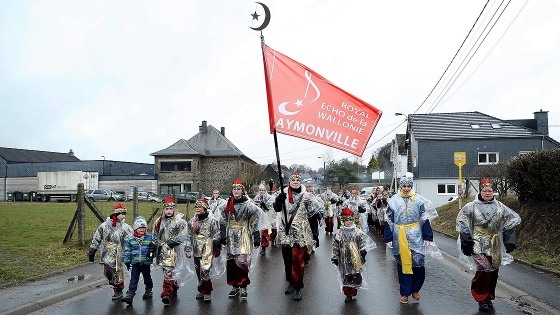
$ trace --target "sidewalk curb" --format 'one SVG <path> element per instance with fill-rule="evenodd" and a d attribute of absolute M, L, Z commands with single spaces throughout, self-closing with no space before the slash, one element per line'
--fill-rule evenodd
<path fill-rule="evenodd" d="M 536 270 L 546 273 L 550 274 L 559 278 L 560 278 L 560 272 L 551 269 L 543 266 L 537 265 L 527 261 L 517 258 L 513 257 L 515 262 L 519 263 Z M 446 236 L 456 240 L 457 238 L 445 232 L 439 231 L 434 229 L 434 231 L 438 233 Z"/>
<path fill-rule="evenodd" d="M 496 288 L 501 291 L 510 296 L 514 299 L 533 307 L 537 309 L 544 314 L 548 314 L 552 315 L 559 314 L 559 311 L 544 302 L 537 299 L 533 297 L 529 294 L 510 285 L 498 279 Z M 462 271 L 470 274 L 474 272 L 473 271 L 466 269 L 464 265 L 460 262 L 458 258 L 444 251 L 441 251 L 443 258 L 457 267 Z"/>
<path fill-rule="evenodd" d="M 31 313 L 60 302 L 96 289 L 103 285 L 108 284 L 107 279 L 103 278 L 73 289 L 62 292 L 51 296 L 8 311 L 0 314 L 1 315 L 22 315 Z"/>

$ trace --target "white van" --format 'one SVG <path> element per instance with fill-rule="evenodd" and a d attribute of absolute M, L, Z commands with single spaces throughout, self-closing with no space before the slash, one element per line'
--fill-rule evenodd
<path fill-rule="evenodd" d="M 360 192 L 360 196 L 367 196 L 371 195 L 372 191 L 377 187 L 379 187 L 380 191 L 382 192 L 384 190 L 384 186 L 370 186 L 371 187 L 366 187 L 362 188 Z"/>

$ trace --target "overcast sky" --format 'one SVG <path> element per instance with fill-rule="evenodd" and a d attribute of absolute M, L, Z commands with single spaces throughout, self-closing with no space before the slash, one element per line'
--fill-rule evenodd
<path fill-rule="evenodd" d="M 240 0 L 200 1 L 50 1 L 0 0 L 0 146 L 57 152 L 72 150 L 81 160 L 114 160 L 153 163 L 152 153 L 165 148 L 182 138 L 190 139 L 204 120 L 218 129 L 225 127 L 227 137 L 248 157 L 262 164 L 275 162 L 274 142 L 269 130 L 259 32 L 249 29 L 259 26 L 265 15 L 262 7 L 253 1 Z M 383 115 L 362 158 L 364 166 L 374 151 L 394 138 L 394 133 L 405 133 L 404 116 L 395 116 L 395 112 L 410 113 L 477 111 L 502 119 L 532 119 L 534 111 L 549 111 L 550 137 L 560 142 L 560 3 L 555 0 L 512 0 L 474 56 L 466 55 L 502 1 L 490 1 L 473 32 L 475 36 L 465 43 L 466 51 L 458 55 L 449 75 L 466 59 L 471 60 L 440 102 L 436 102 L 439 89 L 419 108 L 445 70 L 485 5 L 487 0 L 452 1 L 304 0 L 262 0 L 271 10 L 271 22 L 263 32 L 267 45 L 306 65 L 340 87 L 383 111 Z M 306 164 L 315 169 L 322 167 L 324 159 L 356 158 L 348 153 L 311 142 L 278 134 L 282 164 Z M 252 24 L 251 14 L 256 10 L 262 16 Z M 442 79 L 441 88 L 454 79 Z"/>

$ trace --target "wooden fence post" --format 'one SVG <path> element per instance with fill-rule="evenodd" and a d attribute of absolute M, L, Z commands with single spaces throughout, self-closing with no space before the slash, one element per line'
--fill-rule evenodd
<path fill-rule="evenodd" d="M 83 183 L 79 183 L 77 189 L 78 187 L 77 197 L 78 219 L 78 224 L 79 242 L 81 246 L 85 245 L 85 225 L 84 204 L 84 185 Z"/>

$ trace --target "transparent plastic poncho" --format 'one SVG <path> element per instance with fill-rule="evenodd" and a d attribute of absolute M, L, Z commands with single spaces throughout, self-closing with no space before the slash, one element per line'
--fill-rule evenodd
<path fill-rule="evenodd" d="M 369 289 L 367 271 L 364 264 L 365 262 L 362 252 L 367 252 L 377 247 L 374 241 L 362 230 L 358 228 L 353 224 L 351 227 L 342 226 L 336 233 L 333 238 L 331 260 L 336 260 L 339 266 L 335 266 L 338 275 L 337 279 L 341 287 L 350 287 L 358 289 Z"/>

